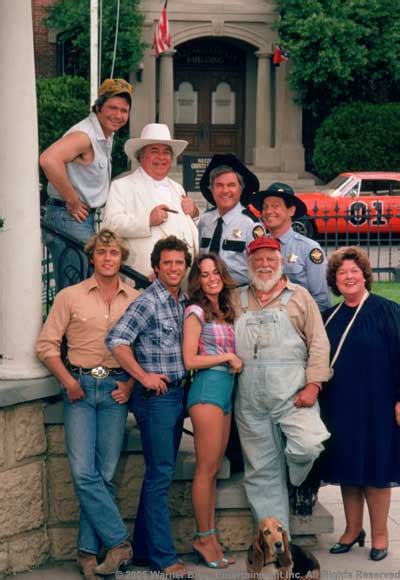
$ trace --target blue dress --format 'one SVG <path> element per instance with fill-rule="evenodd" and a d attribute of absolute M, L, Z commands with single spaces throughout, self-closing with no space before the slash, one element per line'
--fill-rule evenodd
<path fill-rule="evenodd" d="M 334 377 L 325 385 L 320 397 L 321 415 L 332 437 L 326 442 L 326 450 L 321 457 L 319 476 L 323 482 L 343 485 L 385 487 L 400 485 L 400 430 L 395 421 L 394 408 L 396 401 L 400 400 L 400 305 L 375 295 L 369 295 L 348 334 L 334 367 Z M 343 304 L 326 328 L 331 345 L 331 358 L 335 352 L 340 339 L 356 309 Z M 326 321 L 335 306 L 322 314 Z"/>

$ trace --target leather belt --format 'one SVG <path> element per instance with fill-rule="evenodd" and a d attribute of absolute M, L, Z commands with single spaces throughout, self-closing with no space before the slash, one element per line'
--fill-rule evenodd
<path fill-rule="evenodd" d="M 126 374 L 126 372 L 122 367 L 114 368 L 110 368 L 104 367 L 100 365 L 96 367 L 92 368 L 86 368 L 75 366 L 69 363 L 67 365 L 69 369 L 73 372 L 85 374 L 90 374 L 94 378 L 101 380 L 106 378 L 109 376 L 113 376 L 117 375 Z"/>
<path fill-rule="evenodd" d="M 48 201 L 48 205 L 50 205 L 58 207 L 62 207 L 66 208 L 66 202 L 57 198 L 49 198 Z M 98 208 L 89 208 L 89 213 L 95 213 Z"/>

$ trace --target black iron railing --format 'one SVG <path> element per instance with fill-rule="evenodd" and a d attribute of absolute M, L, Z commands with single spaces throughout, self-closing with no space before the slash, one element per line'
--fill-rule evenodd
<path fill-rule="evenodd" d="M 52 227 L 42 222 L 41 224 L 42 232 L 46 232 L 58 238 L 64 242 L 66 248 L 61 253 L 58 258 L 56 266 L 64 282 L 63 286 L 68 286 L 79 282 L 85 279 L 91 275 L 92 269 L 85 256 L 83 249 L 84 243 L 71 236 Z M 42 296 L 44 307 L 44 315 L 46 317 L 54 300 L 56 289 L 54 277 L 53 262 L 47 251 L 43 243 L 42 270 Z M 146 288 L 150 283 L 148 278 L 126 265 L 122 265 L 120 270 L 122 274 L 134 282 L 134 286 L 138 289 Z M 71 254 L 73 254 L 75 259 L 71 261 Z"/>
<path fill-rule="evenodd" d="M 296 220 L 293 225 L 295 230 L 311 238 L 318 240 L 328 256 L 334 250 L 341 246 L 355 245 L 363 247 L 369 257 L 377 280 L 393 280 L 400 281 L 400 261 L 399 256 L 400 232 L 400 208 L 389 208 L 384 212 L 379 212 L 363 205 L 356 211 L 357 207 L 353 203 L 351 209 L 342 209 L 337 202 L 333 209 L 325 208 L 319 208 L 317 201 L 308 215 Z"/>

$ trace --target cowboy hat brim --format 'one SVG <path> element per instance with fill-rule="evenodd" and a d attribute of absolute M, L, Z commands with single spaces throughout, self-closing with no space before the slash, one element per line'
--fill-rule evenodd
<path fill-rule="evenodd" d="M 294 194 L 290 194 L 285 192 L 270 192 L 267 190 L 265 191 L 259 191 L 256 196 L 254 196 L 252 203 L 256 209 L 262 212 L 264 199 L 268 197 L 277 197 L 282 199 L 290 204 L 290 207 L 295 205 L 296 209 L 295 213 L 292 219 L 296 219 L 305 216 L 307 213 L 307 207 L 303 201 Z"/>
<path fill-rule="evenodd" d="M 186 148 L 189 142 L 185 140 L 166 140 L 154 138 L 154 139 L 131 138 L 126 141 L 124 148 L 126 155 L 131 159 L 137 159 L 137 154 L 140 150 L 149 145 L 156 144 L 164 144 L 169 146 L 172 150 L 173 154 L 175 158 L 179 156 Z"/>
<path fill-rule="evenodd" d="M 258 192 L 259 186 L 259 181 L 256 175 L 249 170 L 234 154 L 215 154 L 212 158 L 203 175 L 200 181 L 200 189 L 204 198 L 212 205 L 215 206 L 216 204 L 211 191 L 209 181 L 210 172 L 217 167 L 222 166 L 227 166 L 231 168 L 233 172 L 241 174 L 244 183 L 244 187 L 240 199 L 242 205 L 247 206 L 251 201 L 254 193 Z"/>

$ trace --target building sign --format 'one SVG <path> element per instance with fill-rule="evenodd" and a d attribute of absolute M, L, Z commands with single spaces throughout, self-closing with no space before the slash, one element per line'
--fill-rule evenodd
<path fill-rule="evenodd" d="M 183 186 L 186 192 L 191 192 L 200 191 L 200 181 L 203 174 L 205 170 L 209 164 L 211 160 L 211 156 L 195 156 L 183 155 Z"/>
<path fill-rule="evenodd" d="M 202 66 L 215 68 L 226 67 L 236 67 L 244 64 L 244 52 L 233 46 L 230 46 L 215 39 L 211 42 L 197 41 L 192 41 L 181 45 L 177 48 L 177 52 L 174 58 L 174 65 L 180 67 L 185 67 Z"/>

